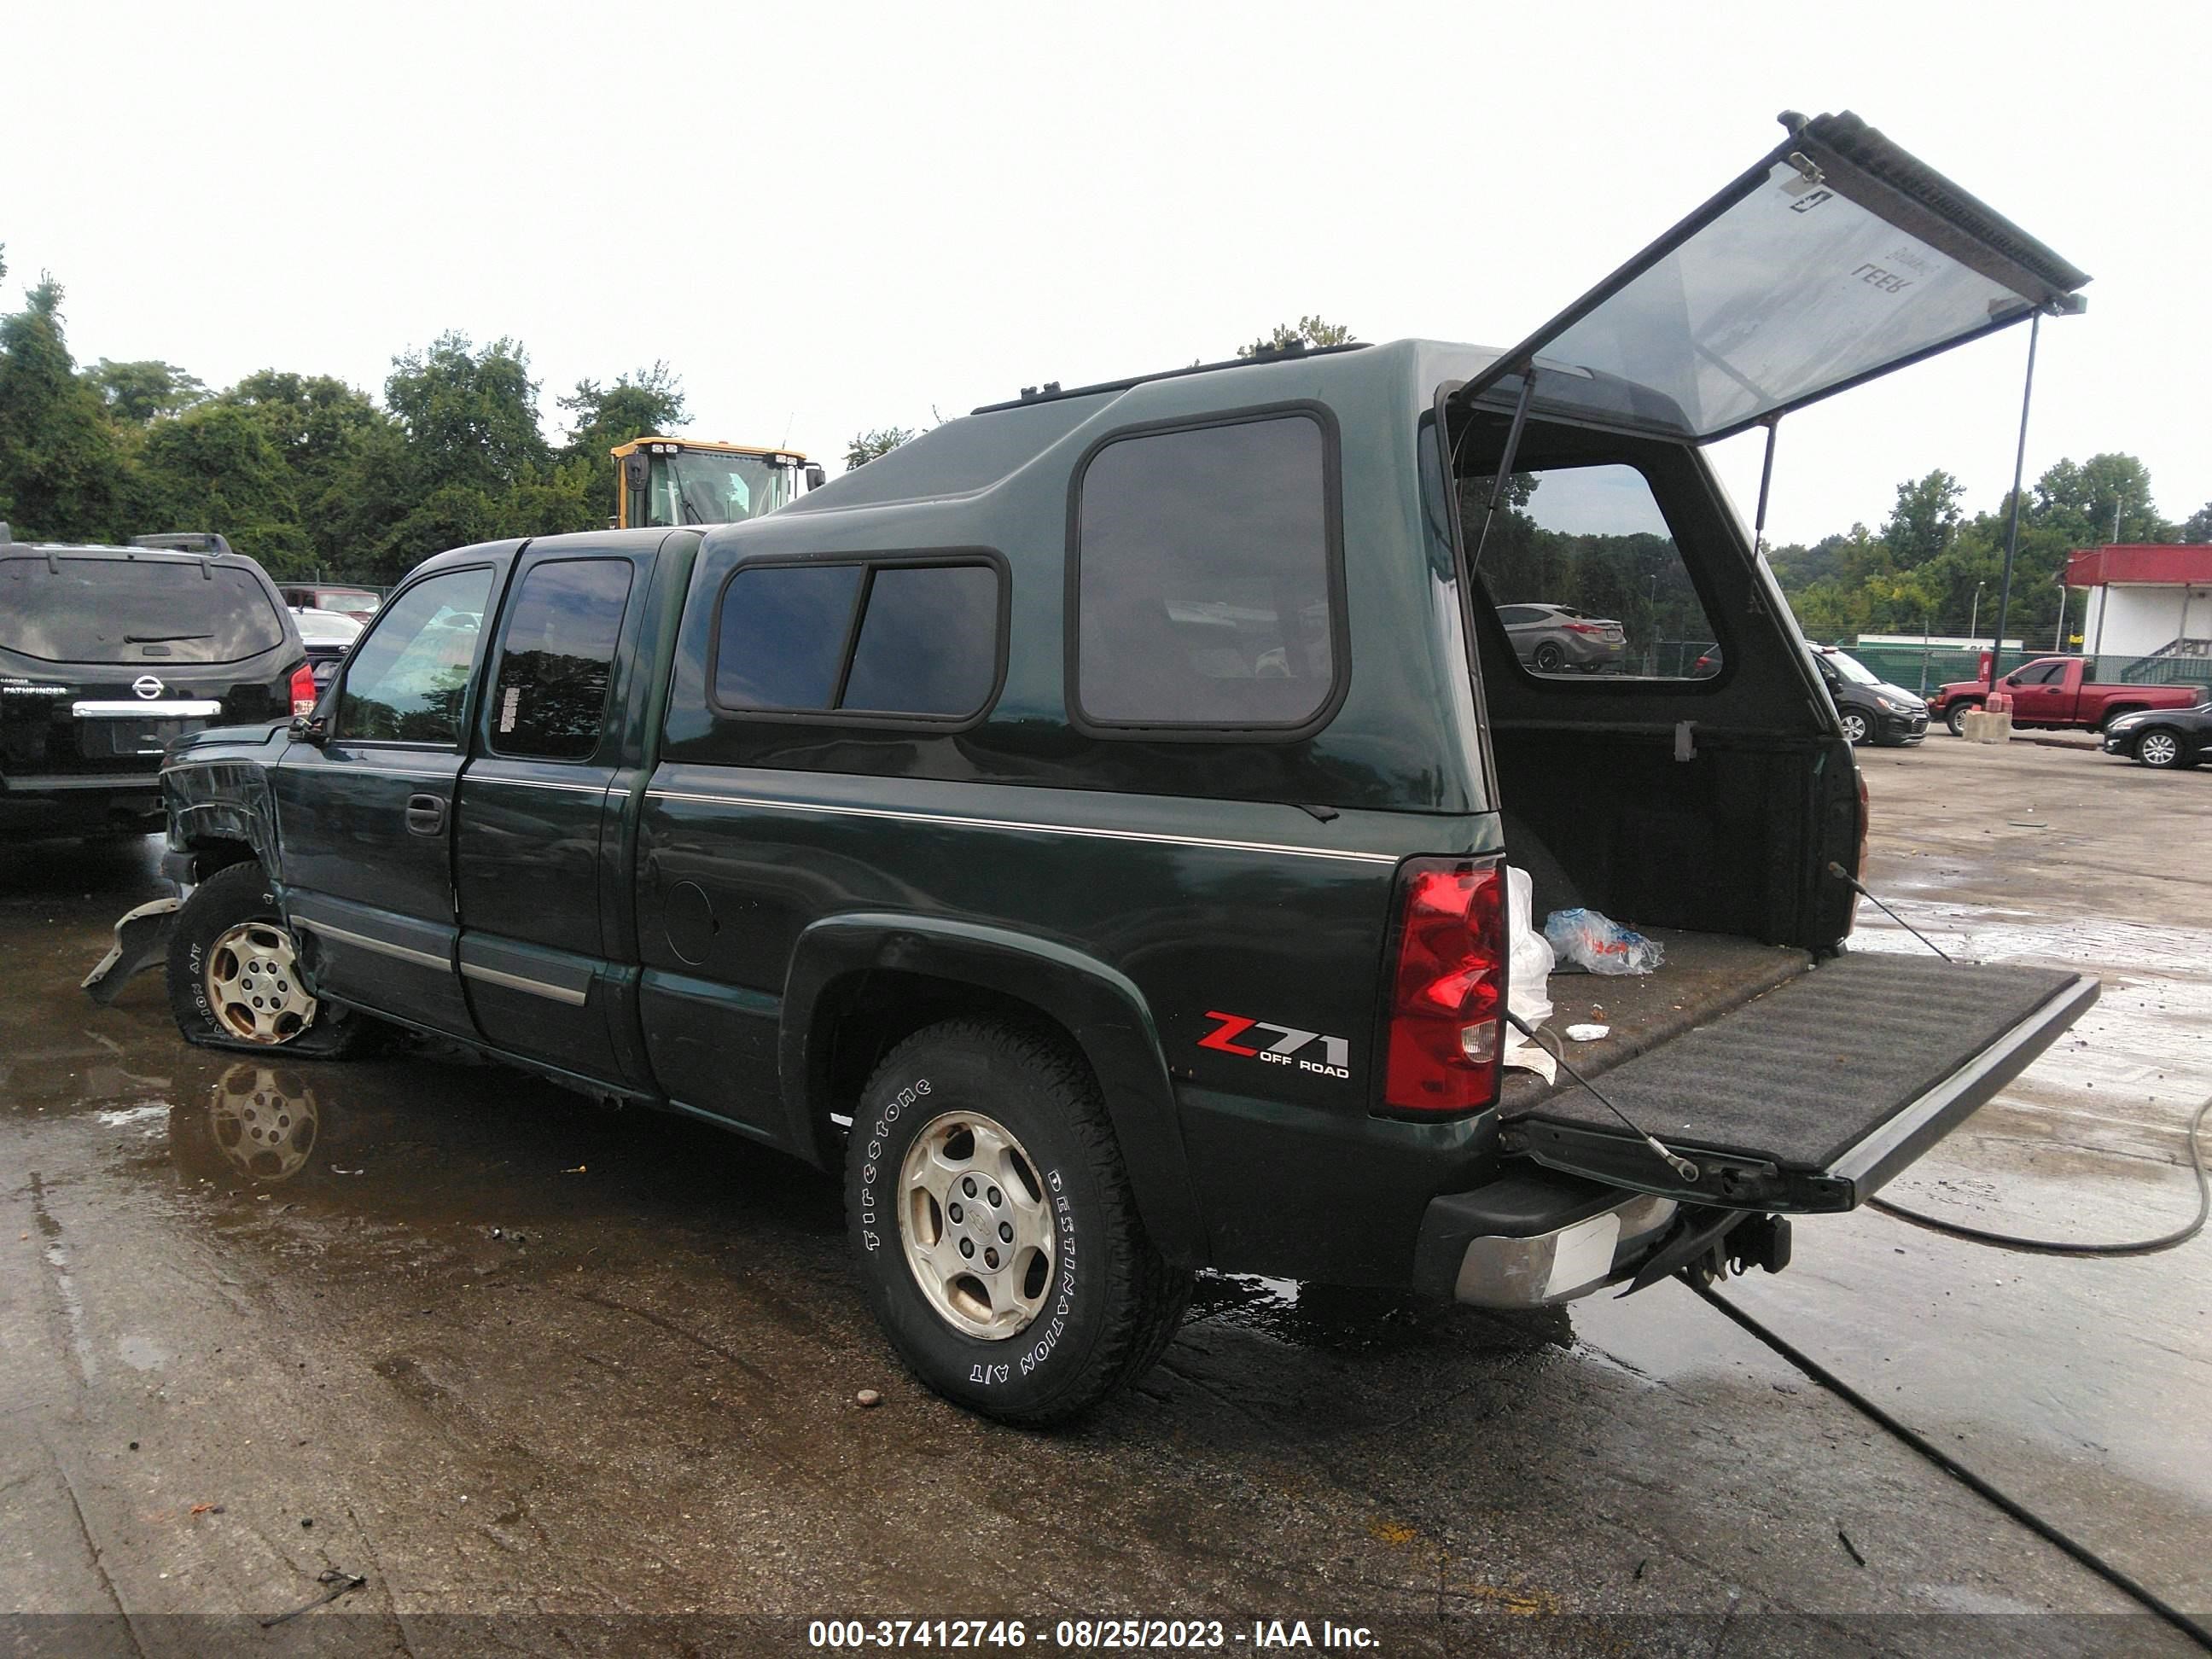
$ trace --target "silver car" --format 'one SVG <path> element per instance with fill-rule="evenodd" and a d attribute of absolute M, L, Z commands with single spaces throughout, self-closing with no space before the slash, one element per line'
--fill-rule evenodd
<path fill-rule="evenodd" d="M 1609 667 L 1618 668 L 1625 660 L 1626 647 L 1625 628 L 1618 620 L 1594 617 L 1569 606 L 1534 603 L 1498 605 L 1497 611 L 1520 660 L 1537 672 L 1559 673 L 1571 668 L 1594 674 Z"/>

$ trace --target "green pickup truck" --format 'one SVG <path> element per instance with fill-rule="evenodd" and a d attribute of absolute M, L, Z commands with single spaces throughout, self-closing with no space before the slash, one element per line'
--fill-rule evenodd
<path fill-rule="evenodd" d="M 696 1116 L 843 1177 L 856 1271 L 891 1344 L 927 1384 L 981 1413 L 1024 1424 L 1069 1417 L 1139 1376 L 1174 1333 L 1195 1270 L 1257 1273 L 1502 1307 L 1557 1304 L 1607 1285 L 1785 1262 L 1790 1215 L 1853 1207 L 1988 1099 L 2090 1004 L 2095 982 L 2068 973 L 1847 952 L 1867 808 L 1833 702 L 1700 447 L 1871 375 L 2029 316 L 2076 308 L 2080 273 L 1848 115 L 1813 119 L 1610 281 L 1507 352 L 1417 340 L 1264 357 L 1023 396 L 953 421 L 768 516 L 725 527 L 614 531 L 468 546 L 432 558 L 388 597 L 311 717 L 191 737 L 163 768 L 174 900 L 124 923 L 95 995 L 159 958 L 185 1035 L 215 1046 L 339 1055 L 393 1026 L 439 1034 L 588 1092 Z M 1605 1093 L 1508 1066 L 1508 862 L 1531 878 L 1536 915 L 1582 906 L 1638 925 L 1667 951 L 1656 974 L 1594 981 L 1610 1031 L 1569 1056 Z M 1498 609 L 1564 605 L 1619 621 L 1624 672 L 1589 675 L 1521 661 Z"/>

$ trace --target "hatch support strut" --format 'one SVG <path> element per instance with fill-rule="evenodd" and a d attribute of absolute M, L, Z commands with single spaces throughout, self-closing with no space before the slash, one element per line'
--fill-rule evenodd
<path fill-rule="evenodd" d="M 1764 529 L 1767 515 L 1772 470 L 1780 413 L 1776 412 L 1763 418 L 1766 434 L 1755 516 L 1753 550 L 1755 556 L 1764 557 Z"/>
<path fill-rule="evenodd" d="M 2025 453 L 2040 319 L 2044 308 L 2039 305 L 2031 315 L 2031 326 L 2015 467 L 2001 581 L 1996 629 L 1984 689 L 1993 696 L 1999 670 L 2019 532 Z"/>
<path fill-rule="evenodd" d="M 1504 447 L 1498 461 L 1482 525 L 1468 557 L 1468 573 L 1471 577 L 1478 568 L 1492 524 L 1510 483 L 1512 469 L 1531 403 L 1538 370 L 1531 359 L 1521 368 L 1523 382 L 1513 414 Z M 1472 422 L 1474 410 L 1471 402 L 1468 405 L 1468 418 Z"/>

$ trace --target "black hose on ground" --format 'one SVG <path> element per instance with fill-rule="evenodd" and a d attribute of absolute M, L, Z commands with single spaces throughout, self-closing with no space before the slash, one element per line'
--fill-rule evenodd
<path fill-rule="evenodd" d="M 2132 1599 L 2208 1651 L 2212 1653 L 2212 1631 L 1975 1473 L 1802 1351 L 1711 1289 L 1685 1274 L 1684 1282 L 1706 1302 L 1815 1382 L 1990 1503 Z"/>
<path fill-rule="evenodd" d="M 2200 1234 L 2212 1213 L 2212 1178 L 2209 1178 L 2200 1135 L 2212 1098 L 2209 1097 L 2194 1115 L 2185 1142 L 2199 1198 L 2195 1218 L 2182 1227 L 2148 1240 L 2115 1243 L 2082 1243 L 2027 1237 L 1966 1226 L 1875 1198 L 1867 1200 L 1869 1206 L 1917 1226 L 1967 1241 L 2028 1253 L 2077 1257 L 2121 1257 L 2154 1254 L 2176 1248 Z M 1831 861 L 1827 872 L 1875 903 L 1923 945 L 1947 962 L 1954 960 L 1838 864 Z"/>
<path fill-rule="evenodd" d="M 1968 1241 L 2023 1252 L 2077 1257 L 2118 1257 L 2151 1255 L 2176 1248 L 2201 1234 L 2212 1211 L 2212 1177 L 2209 1177 L 2201 1135 L 2208 1113 L 2212 1111 L 2212 1097 L 2208 1097 L 2194 1114 L 2185 1140 L 2197 1192 L 2197 1208 L 2193 1220 L 2172 1231 L 2146 1240 L 2114 1243 L 2078 1243 L 2026 1237 L 1967 1226 L 1901 1206 L 1881 1198 L 1868 1199 L 1869 1206 L 1917 1226 Z"/>

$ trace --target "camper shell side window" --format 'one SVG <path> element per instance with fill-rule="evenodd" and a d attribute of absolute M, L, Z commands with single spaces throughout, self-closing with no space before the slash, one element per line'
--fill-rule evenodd
<path fill-rule="evenodd" d="M 1302 403 L 1234 411 L 1205 419 L 1127 428 L 1100 440 L 1076 467 L 1070 495 L 1066 634 L 1067 702 L 1072 723 L 1088 736 L 1292 741 L 1323 728 L 1343 701 L 1350 671 L 1345 610 L 1339 441 L 1334 416 L 1322 405 Z"/>

